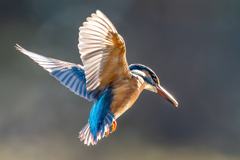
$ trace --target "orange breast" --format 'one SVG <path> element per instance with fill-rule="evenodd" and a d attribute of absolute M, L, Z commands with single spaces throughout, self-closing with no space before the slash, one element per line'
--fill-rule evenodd
<path fill-rule="evenodd" d="M 113 88 L 116 88 L 113 90 L 114 98 L 113 96 L 113 101 L 110 107 L 111 107 L 111 111 L 115 116 L 117 118 L 123 114 L 126 110 L 130 108 L 137 99 L 140 93 L 141 93 L 145 86 L 144 80 L 140 77 L 138 77 L 138 78 L 134 76 L 130 79 L 122 79 L 114 82 L 113 84 Z"/>

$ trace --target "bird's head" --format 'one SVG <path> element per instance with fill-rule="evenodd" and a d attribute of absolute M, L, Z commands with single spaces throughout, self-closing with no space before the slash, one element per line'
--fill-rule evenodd
<path fill-rule="evenodd" d="M 159 94 L 167 100 L 173 104 L 177 107 L 178 106 L 178 102 L 174 99 L 172 95 L 165 90 L 160 84 L 159 80 L 156 74 L 149 68 L 148 67 L 141 64 L 133 64 L 129 66 L 129 68 L 132 74 L 134 74 L 140 76 L 144 79 L 145 83 L 145 88 L 143 89 L 149 90 L 151 91 Z"/>

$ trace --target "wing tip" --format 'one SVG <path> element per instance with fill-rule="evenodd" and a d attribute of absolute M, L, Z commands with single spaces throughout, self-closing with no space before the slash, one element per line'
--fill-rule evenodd
<path fill-rule="evenodd" d="M 14 45 L 15 49 L 28 56 L 31 58 L 32 58 L 31 55 L 37 55 L 39 54 L 37 54 L 27 50 L 19 45 L 19 44 L 16 43 L 15 47 Z M 39 55 L 39 56 L 43 56 L 41 55 Z"/>
<path fill-rule="evenodd" d="M 16 45 L 14 46 L 16 50 L 18 50 L 23 53 L 24 50 L 25 52 L 25 49 L 18 44 L 16 42 Z"/>
<path fill-rule="evenodd" d="M 96 11 L 96 14 L 100 14 L 98 13 L 103 14 L 98 8 Z"/>

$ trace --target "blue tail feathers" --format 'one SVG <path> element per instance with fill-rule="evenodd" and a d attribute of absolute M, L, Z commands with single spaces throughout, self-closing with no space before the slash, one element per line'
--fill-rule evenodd
<path fill-rule="evenodd" d="M 95 135 L 92 134 L 90 127 L 91 129 L 90 123 L 87 123 L 82 129 L 79 133 L 80 142 L 84 140 L 84 144 L 87 144 L 89 146 L 90 144 L 95 145 L 96 145 L 99 139 L 106 137 L 104 136 L 108 136 L 109 132 L 113 131 L 113 129 L 111 128 L 116 128 L 116 126 L 112 127 L 112 126 L 117 124 L 116 123 L 115 117 L 109 110 L 106 115 L 104 119 L 100 125 L 99 126 L 99 130 L 94 133 Z"/>

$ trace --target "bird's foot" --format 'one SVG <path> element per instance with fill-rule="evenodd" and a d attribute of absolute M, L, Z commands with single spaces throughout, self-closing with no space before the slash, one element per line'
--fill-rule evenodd
<path fill-rule="evenodd" d="M 106 137 L 108 137 L 109 133 L 109 129 L 105 134 Z"/>
<path fill-rule="evenodd" d="M 108 137 L 109 133 L 111 133 L 115 131 L 117 126 L 117 125 L 116 121 L 113 121 L 111 126 L 109 128 L 105 133 L 105 136 Z"/>
<path fill-rule="evenodd" d="M 110 133 L 114 132 L 116 129 L 117 125 L 116 121 L 113 121 L 111 128 L 111 132 Z"/>

